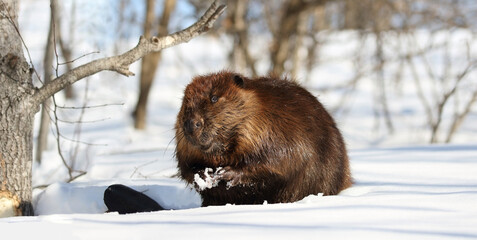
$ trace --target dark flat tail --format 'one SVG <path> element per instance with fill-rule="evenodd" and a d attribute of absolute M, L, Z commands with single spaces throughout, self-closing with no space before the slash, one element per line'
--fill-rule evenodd
<path fill-rule="evenodd" d="M 103 200 L 108 209 L 108 212 L 117 212 L 120 214 L 124 214 L 142 212 L 148 212 L 164 210 L 158 203 L 146 195 L 142 193 L 132 189 L 124 185 L 119 184 L 115 184 L 108 187 L 105 191 Z"/>

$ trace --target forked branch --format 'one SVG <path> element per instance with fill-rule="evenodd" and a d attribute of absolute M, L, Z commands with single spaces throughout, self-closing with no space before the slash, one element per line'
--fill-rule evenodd
<path fill-rule="evenodd" d="M 214 23 L 223 12 L 227 6 L 218 4 L 219 0 L 215 0 L 209 8 L 199 20 L 188 28 L 172 34 L 162 37 L 154 37 L 147 39 L 141 36 L 136 47 L 120 55 L 98 59 L 75 68 L 51 81 L 36 91 L 30 100 L 32 104 L 36 106 L 40 104 L 45 100 L 69 85 L 79 80 L 104 70 L 114 71 L 126 76 L 133 76 L 134 74 L 129 69 L 130 65 L 150 53 L 154 52 L 186 42 L 199 35 L 206 32 L 211 29 Z"/>

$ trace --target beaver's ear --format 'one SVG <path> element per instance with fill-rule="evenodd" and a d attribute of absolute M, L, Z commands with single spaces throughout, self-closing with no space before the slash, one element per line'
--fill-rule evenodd
<path fill-rule="evenodd" d="M 234 75 L 234 79 L 233 77 L 234 82 L 237 86 L 242 87 L 244 86 L 244 82 L 243 78 L 239 75 Z"/>

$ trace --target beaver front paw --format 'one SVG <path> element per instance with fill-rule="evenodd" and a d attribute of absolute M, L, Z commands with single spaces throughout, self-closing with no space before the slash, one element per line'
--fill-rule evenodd
<path fill-rule="evenodd" d="M 220 180 L 218 178 L 217 172 L 218 170 L 215 171 L 211 168 L 205 168 L 204 170 L 200 170 L 195 174 L 194 175 L 194 185 L 195 189 L 199 192 L 205 190 L 205 189 L 209 189 L 217 186 Z"/>
<path fill-rule="evenodd" d="M 217 171 L 216 176 L 219 180 L 222 180 L 226 182 L 227 189 L 228 188 L 229 188 L 239 185 L 245 184 L 243 180 L 242 181 L 243 173 L 243 172 L 232 169 L 230 166 L 226 166 Z"/>
<path fill-rule="evenodd" d="M 218 186 L 219 182 L 224 181 L 226 184 L 227 189 L 239 185 L 244 185 L 245 183 L 243 180 L 243 173 L 240 171 L 232 169 L 229 165 L 225 167 L 219 167 L 215 169 L 210 168 L 206 168 L 203 170 L 199 170 L 194 176 L 194 185 L 195 189 L 199 192 L 203 191 L 206 189 L 210 189 Z"/>

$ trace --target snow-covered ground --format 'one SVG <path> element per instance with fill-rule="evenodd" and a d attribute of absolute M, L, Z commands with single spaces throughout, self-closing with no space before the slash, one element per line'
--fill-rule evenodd
<path fill-rule="evenodd" d="M 336 196 L 310 196 L 296 203 L 243 206 L 232 205 L 201 208 L 198 194 L 175 177 L 176 165 L 174 158 L 173 124 L 181 102 L 183 88 L 194 75 L 227 68 L 223 40 L 202 37 L 166 51 L 150 97 L 147 131 L 133 130 L 130 116 L 137 98 L 137 78 L 126 78 L 113 73 L 101 73 L 74 85 L 78 95 L 74 101 L 66 101 L 58 94 L 57 101 L 60 106 L 90 106 L 84 109 L 58 109 L 59 119 L 75 122 L 80 120 L 82 124 L 60 123 L 61 134 L 70 139 L 78 139 L 80 143 L 63 138 L 61 144 L 63 153 L 74 169 L 88 172 L 71 183 L 65 183 L 67 173 L 58 155 L 53 130 L 50 136 L 49 149 L 43 155 L 43 163 L 34 165 L 33 186 L 49 185 L 34 190 L 34 205 L 37 216 L 0 219 L 0 235 L 19 239 L 206 239 L 215 238 L 238 239 L 331 239 L 477 239 L 477 115 L 474 110 L 464 123 L 453 144 L 443 145 L 426 145 L 430 132 L 421 124 L 426 123 L 416 98 L 405 98 L 392 102 L 392 114 L 398 121 L 394 135 L 373 132 L 372 90 L 371 80 L 360 83 L 352 101 L 351 110 L 346 118 L 336 117 L 349 148 L 354 185 Z M 105 188 L 113 183 L 122 183 L 145 193 L 167 208 L 176 209 L 157 212 L 122 215 L 107 213 L 102 199 Z M 331 61 L 314 70 L 315 82 L 307 82 L 305 86 L 315 90 L 322 83 L 321 79 L 348 79 L 351 63 Z M 42 50 L 46 40 L 46 29 L 44 24 L 29 28 L 23 34 L 35 63 L 41 62 Z M 48 1 L 27 1 L 30 5 L 21 9 L 29 15 L 19 22 L 32 24 L 48 17 Z M 332 106 L 340 100 L 335 93 L 313 91 L 326 106 Z M 89 44 L 79 45 L 75 52 L 80 55 L 96 50 Z M 328 47 L 330 54 L 341 48 L 344 55 L 346 49 L 335 46 L 342 42 L 336 41 Z M 338 35 L 336 39 L 348 39 L 352 34 Z M 138 74 L 138 64 L 133 64 L 132 70 Z M 423 119 L 420 126 L 415 119 Z M 46 10 L 33 12 L 32 8 Z"/>
<path fill-rule="evenodd" d="M 39 216 L 0 219 L 0 226 L 3 235 L 25 238 L 56 239 L 207 239 L 213 238 L 246 239 L 391 239 L 477 239 L 477 146 L 463 145 L 442 145 L 356 150 L 351 151 L 352 166 L 355 182 L 354 186 L 336 196 L 310 196 L 296 203 L 246 206 L 224 206 L 199 208 L 199 198 L 182 183 L 161 174 L 145 179 L 130 178 L 139 166 L 146 165 L 149 171 L 170 165 L 168 159 L 158 159 L 151 163 L 152 158 L 163 155 L 161 151 L 143 153 L 139 152 L 123 155 L 97 157 L 98 161 L 90 168 L 91 173 L 109 171 L 108 180 L 82 180 L 71 184 L 61 183 L 53 184 L 37 197 L 36 205 Z M 117 182 L 126 184 L 146 193 L 166 206 L 182 209 L 166 211 L 125 215 L 104 212 L 106 208 L 102 202 L 102 193 L 108 184 Z"/>

